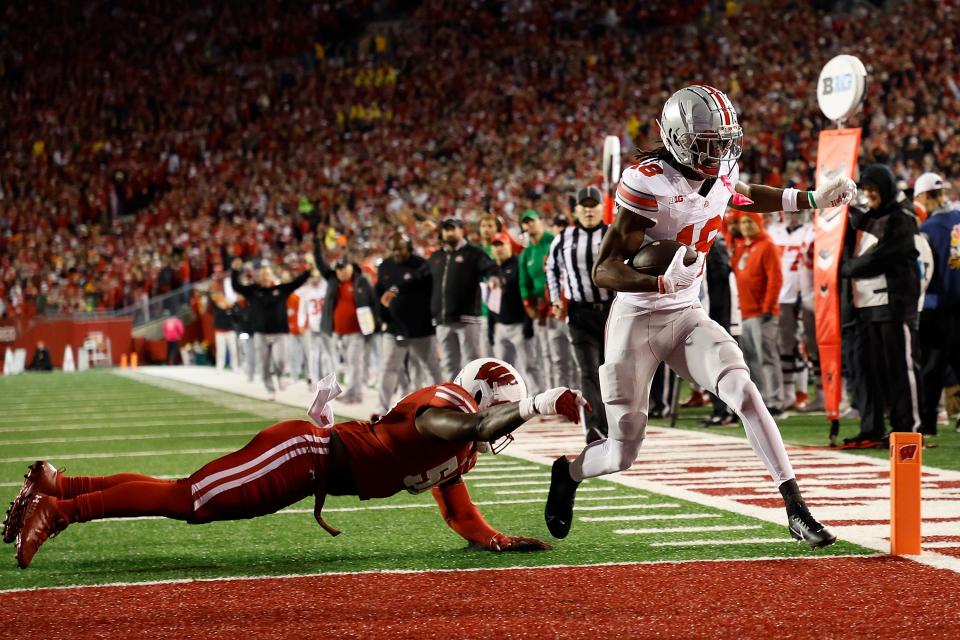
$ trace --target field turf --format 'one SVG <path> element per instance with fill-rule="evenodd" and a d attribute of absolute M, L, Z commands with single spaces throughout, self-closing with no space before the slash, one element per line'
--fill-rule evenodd
<path fill-rule="evenodd" d="M 413 570 L 578 565 L 635 561 L 805 557 L 812 552 L 787 539 L 785 527 L 596 479 L 578 497 L 578 519 L 575 533 L 547 553 L 497 554 L 469 549 L 443 522 L 430 495 L 398 495 L 386 500 L 362 502 L 353 497 L 327 498 L 324 517 L 345 534 L 332 539 L 312 520 L 312 499 L 265 518 L 195 526 L 160 518 L 99 521 L 74 525 L 45 545 L 27 571 L 17 570 L 12 544 L 0 564 L 0 590 L 32 587 L 219 577 L 306 574 L 379 570 Z M 70 374 L 32 374 L 0 378 L 0 494 L 5 504 L 15 496 L 28 463 L 45 458 L 76 476 L 133 472 L 170 478 L 186 476 L 207 461 L 243 446 L 256 432 L 277 419 L 303 416 L 302 410 L 213 391 L 192 392 L 188 395 L 100 371 Z M 550 538 L 541 519 L 549 469 L 502 454 L 484 457 L 467 479 L 471 494 L 490 523 L 506 533 Z M 769 538 L 769 542 L 729 546 L 703 545 L 683 546 L 684 541 L 711 538 Z M 842 542 L 816 555 L 868 554 L 867 550 Z M 641 524 L 606 519 L 626 514 L 651 516 Z M 650 530 L 642 534 L 615 533 L 627 526 Z M 708 527 L 747 527 L 714 533 Z M 681 527 L 703 527 L 702 531 L 669 531 Z"/>

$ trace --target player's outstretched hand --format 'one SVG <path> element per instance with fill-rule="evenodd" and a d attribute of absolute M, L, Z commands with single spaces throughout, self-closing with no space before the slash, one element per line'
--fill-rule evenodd
<path fill-rule="evenodd" d="M 489 543 L 488 550 L 495 552 L 522 552 L 552 550 L 552 545 L 535 538 L 519 536 L 509 536 L 502 534 L 498 534 Z"/>
<path fill-rule="evenodd" d="M 851 178 L 844 176 L 839 176 L 823 184 L 813 192 L 813 200 L 817 208 L 831 208 L 847 204 L 853 200 L 857 192 L 857 187 L 855 182 Z"/>
<path fill-rule="evenodd" d="M 532 402 L 532 407 L 539 415 L 561 415 L 577 425 L 580 421 L 580 408 L 584 407 L 588 411 L 592 411 L 592 407 L 579 390 L 574 390 L 564 387 L 557 387 L 545 391 L 527 400 Z M 522 402 L 521 403 L 521 415 L 524 411 Z M 531 416 L 523 416 L 527 418 Z"/>
<path fill-rule="evenodd" d="M 705 260 L 705 254 L 698 251 L 696 260 L 688 266 L 683 263 L 688 247 L 681 247 L 677 251 L 663 275 L 659 276 L 659 293 L 664 294 L 669 294 L 688 287 L 693 284 L 703 271 Z"/>

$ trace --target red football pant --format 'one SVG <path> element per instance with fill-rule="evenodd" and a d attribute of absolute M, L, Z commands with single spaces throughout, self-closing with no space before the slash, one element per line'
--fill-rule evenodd
<path fill-rule="evenodd" d="M 59 477 L 60 494 L 58 506 L 70 523 L 113 517 L 162 516 L 197 524 L 221 520 L 250 518 L 271 513 L 302 500 L 317 490 L 317 480 L 325 478 L 330 428 L 318 428 L 308 421 L 292 420 L 278 423 L 261 431 L 242 449 L 212 461 L 185 479 L 165 480 L 134 474 L 123 474 L 99 477 Z"/>

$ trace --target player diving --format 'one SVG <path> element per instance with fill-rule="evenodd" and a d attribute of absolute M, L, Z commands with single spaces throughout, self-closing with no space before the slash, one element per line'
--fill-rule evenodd
<path fill-rule="evenodd" d="M 99 519 L 160 516 L 195 524 L 257 517 L 275 512 L 308 497 L 315 496 L 314 515 L 319 525 L 333 535 L 341 533 L 325 522 L 321 514 L 326 495 L 356 495 L 362 500 L 387 497 L 404 490 L 417 494 L 430 489 L 448 526 L 475 547 L 496 552 L 549 550 L 552 546 L 535 538 L 505 535 L 488 524 L 472 501 L 462 478 L 476 463 L 479 452 L 496 451 L 510 441 L 513 431 L 536 416 L 560 415 L 577 424 L 582 409 L 591 410 L 579 391 L 557 387 L 529 397 L 522 376 L 506 362 L 486 357 L 466 364 L 453 382 L 429 386 L 405 396 L 376 422 L 357 421 L 334 424 L 330 401 L 341 391 L 331 374 L 318 384 L 316 397 L 308 415 L 316 421 L 287 420 L 263 429 L 244 448 L 212 461 L 186 478 L 171 481 L 133 473 L 91 477 L 68 476 L 45 460 L 32 463 L 3 523 L 3 541 L 15 544 L 17 564 L 25 570 L 43 543 L 70 525 Z"/>

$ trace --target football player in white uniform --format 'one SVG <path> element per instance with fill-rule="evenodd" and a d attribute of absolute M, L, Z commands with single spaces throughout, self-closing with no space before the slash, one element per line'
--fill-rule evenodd
<path fill-rule="evenodd" d="M 769 225 L 766 230 L 771 239 L 780 249 L 783 281 L 778 302 L 780 306 L 780 354 L 784 394 L 784 408 L 806 408 L 799 405 L 806 402 L 807 385 L 802 382 L 807 377 L 802 374 L 805 366 L 798 347 L 800 336 L 806 338 L 811 331 L 815 332 L 813 321 L 813 288 L 812 271 L 806 263 L 811 252 L 815 234 L 812 222 L 803 212 L 786 213 L 786 220 Z"/>
<path fill-rule="evenodd" d="M 837 538 L 811 515 L 803 501 L 775 421 L 765 407 L 734 339 L 704 312 L 698 301 L 705 256 L 720 229 L 728 201 L 744 212 L 793 211 L 848 203 L 857 191 L 851 179 L 839 177 L 810 192 L 739 182 L 737 160 L 741 152 L 742 132 L 735 109 L 725 94 L 707 85 L 693 85 L 677 92 L 666 101 L 659 124 L 664 147 L 639 155 L 638 162 L 623 173 L 616 195 L 617 216 L 604 238 L 593 272 L 595 284 L 618 292 L 609 317 L 605 347 L 605 363 L 600 369 L 601 392 L 607 414 L 609 436 L 588 445 L 572 463 L 562 456 L 554 462 L 544 518 L 553 536 L 563 539 L 570 530 L 576 488 L 581 480 L 628 469 L 635 461 L 645 434 L 651 377 L 662 360 L 683 377 L 718 395 L 742 420 L 750 444 L 766 466 L 786 502 L 790 535 L 816 548 L 832 544 Z M 685 247 L 678 250 L 662 276 L 640 274 L 627 263 L 645 244 L 664 239 L 676 240 L 697 250 L 697 260 L 684 266 Z"/>

